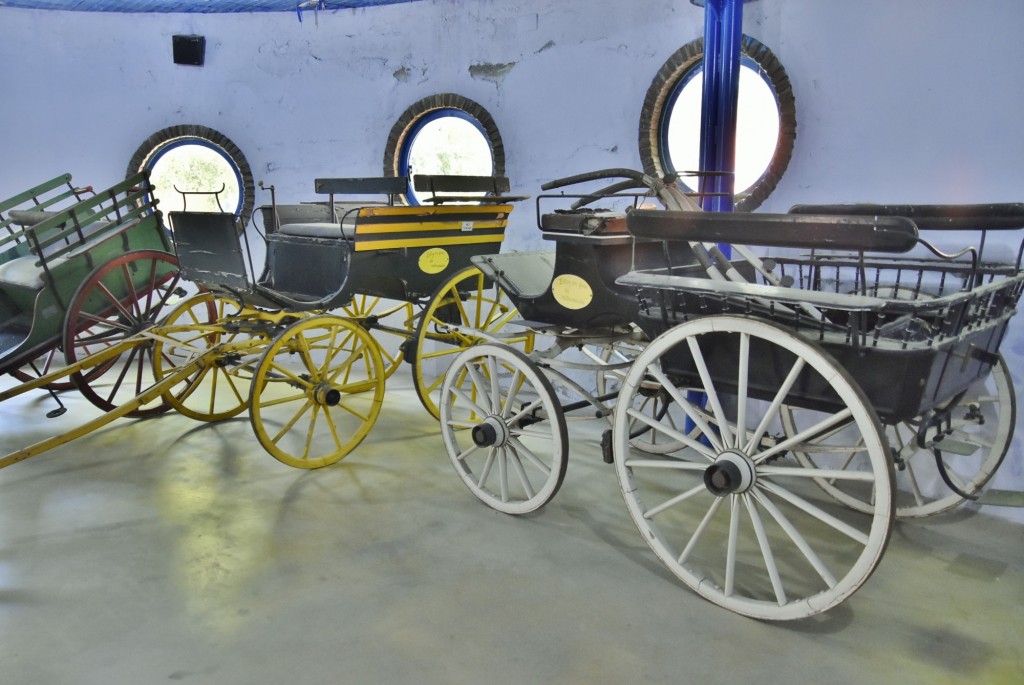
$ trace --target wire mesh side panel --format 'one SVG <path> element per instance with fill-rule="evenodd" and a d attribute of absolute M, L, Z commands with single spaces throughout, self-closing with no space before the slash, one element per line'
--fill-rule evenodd
<path fill-rule="evenodd" d="M 853 255 L 776 259 L 775 275 L 785 287 L 765 284 L 739 292 L 716 292 L 713 282 L 701 288 L 639 288 L 643 326 L 651 337 L 692 318 L 726 314 L 762 318 L 802 337 L 817 342 L 854 376 L 884 421 L 906 420 L 950 399 L 992 368 L 1009 319 L 1014 315 L 1024 284 L 1024 276 L 1012 266 L 993 264 L 977 267 L 959 262 L 883 259 L 866 261 Z M 759 362 L 753 373 L 768 398 L 782 380 L 770 355 L 751 354 Z M 830 404 L 836 399 L 809 386 L 797 395 L 809 405 Z M 731 382 L 736 373 L 723 365 L 711 372 L 724 383 Z M 694 370 L 682 367 L 669 369 L 684 379 L 692 377 Z M 734 358 L 724 351 L 721 359 Z M 672 367 L 672 355 L 665 362 Z"/>

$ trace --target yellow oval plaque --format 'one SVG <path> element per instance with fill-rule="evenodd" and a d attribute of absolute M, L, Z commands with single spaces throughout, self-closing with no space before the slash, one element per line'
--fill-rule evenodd
<path fill-rule="evenodd" d="M 427 250 L 420 255 L 418 262 L 419 267 L 424 273 L 431 274 L 441 273 L 449 264 L 450 259 L 447 251 L 442 248 L 435 247 Z"/>
<path fill-rule="evenodd" d="M 579 276 L 568 274 L 556 276 L 551 285 L 552 294 L 557 302 L 568 309 L 577 310 L 582 309 L 591 303 L 593 296 L 593 292 L 589 284 Z"/>

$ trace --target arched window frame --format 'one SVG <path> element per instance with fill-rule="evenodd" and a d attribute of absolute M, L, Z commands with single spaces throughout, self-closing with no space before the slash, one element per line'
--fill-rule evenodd
<path fill-rule="evenodd" d="M 416 135 L 429 123 L 441 117 L 455 116 L 471 123 L 482 133 L 490 148 L 493 175 L 504 175 L 505 165 L 504 145 L 496 124 L 487 110 L 477 103 L 455 93 L 444 93 L 430 96 L 415 103 L 403 112 L 390 131 L 385 148 L 384 173 L 388 175 L 409 177 L 409 158 Z M 406 202 L 414 205 L 419 204 L 410 184 L 406 196 Z"/>
<path fill-rule="evenodd" d="M 245 226 L 251 217 L 255 202 L 255 183 L 250 166 L 240 148 L 229 137 L 214 129 L 200 125 L 179 125 L 163 129 L 148 137 L 136 150 L 128 164 L 126 176 L 131 176 L 144 169 L 150 169 L 168 152 L 185 145 L 199 145 L 215 151 L 227 161 L 234 172 L 239 191 L 239 198 L 236 208 L 224 208 L 239 217 L 239 226 Z"/>

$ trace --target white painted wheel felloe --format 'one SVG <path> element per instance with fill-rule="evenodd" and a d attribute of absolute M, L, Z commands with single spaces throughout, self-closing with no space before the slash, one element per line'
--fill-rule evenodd
<path fill-rule="evenodd" d="M 817 614 L 839 604 L 862 585 L 878 564 L 888 541 L 893 514 L 892 473 L 879 420 L 850 376 L 823 349 L 774 324 L 750 318 L 715 316 L 685 322 L 658 336 L 639 356 L 624 381 L 614 417 L 613 446 L 616 473 L 629 511 L 647 544 L 678 578 L 705 598 L 735 612 L 760 619 L 785 621 Z M 637 396 L 648 382 L 660 383 L 690 422 L 682 429 L 638 409 Z M 872 493 L 870 514 L 855 512 L 826 496 L 814 481 L 816 477 L 854 480 Z M 822 464 L 820 468 L 807 467 L 791 455 L 797 449 L 824 455 L 858 450 L 871 468 L 853 474 Z M 677 441 L 681 448 L 662 454 L 644 453 L 631 445 L 630 429 L 644 421 L 667 442 Z M 784 433 L 781 416 L 787 406 L 802 416 L 803 430 L 793 436 Z"/>
<path fill-rule="evenodd" d="M 550 382 L 527 356 L 515 349 L 501 345 L 483 344 L 466 349 L 454 359 L 446 374 L 441 390 L 439 410 L 442 435 L 447 452 L 456 471 L 473 494 L 490 507 L 508 514 L 523 514 L 536 510 L 552 499 L 560 487 L 565 475 L 568 457 L 567 429 L 565 419 Z"/>
<path fill-rule="evenodd" d="M 941 424 L 943 439 L 938 444 L 945 473 L 962 493 L 974 496 L 990 480 L 1004 459 L 1014 432 L 1016 411 L 1013 384 L 1001 355 L 989 374 L 975 382 L 952 410 L 948 421 Z M 895 461 L 895 514 L 897 518 L 919 518 L 944 512 L 961 504 L 965 499 L 948 486 L 941 477 L 933 449 L 920 446 L 917 440 L 923 417 L 886 426 L 886 433 Z M 871 495 L 855 482 L 831 479 L 819 479 L 818 483 L 827 493 L 844 504 L 860 511 L 872 511 Z M 867 469 L 862 451 L 842 455 L 836 466 L 844 470 L 854 471 Z M 787 411 L 782 417 L 788 434 L 794 434 L 802 428 L 799 416 Z M 798 451 L 795 456 L 808 466 L 815 467 L 822 461 L 818 454 Z M 930 429 L 926 437 L 934 437 L 935 431 Z"/>

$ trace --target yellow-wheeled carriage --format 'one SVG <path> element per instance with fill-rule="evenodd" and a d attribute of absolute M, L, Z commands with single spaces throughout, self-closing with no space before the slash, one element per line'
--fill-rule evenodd
<path fill-rule="evenodd" d="M 425 407 L 436 412 L 430 395 L 440 383 L 449 353 L 477 341 L 472 334 L 448 332 L 454 321 L 497 336 L 515 314 L 505 296 L 468 263 L 471 256 L 499 248 L 512 207 L 507 178 L 431 176 L 416 181 L 434 191 L 434 202 L 426 206 L 394 205 L 392 198 L 406 189 L 405 178 L 317 179 L 316 190 L 327 196 L 326 202 L 306 205 L 271 205 L 263 209 L 266 256 L 262 273 L 255 275 L 245 236 L 231 214 L 208 212 L 171 212 L 168 218 L 183 276 L 205 291 L 175 308 L 162 324 L 153 357 L 157 380 L 191 366 L 189 377 L 165 393 L 164 400 L 186 415 L 203 421 L 221 421 L 248 409 L 253 431 L 264 448 L 282 462 L 307 469 L 327 465 L 345 457 L 368 433 L 380 412 L 385 380 L 405 357 L 413 365 L 416 386 Z M 383 197 L 382 201 L 352 200 L 365 194 Z"/>

